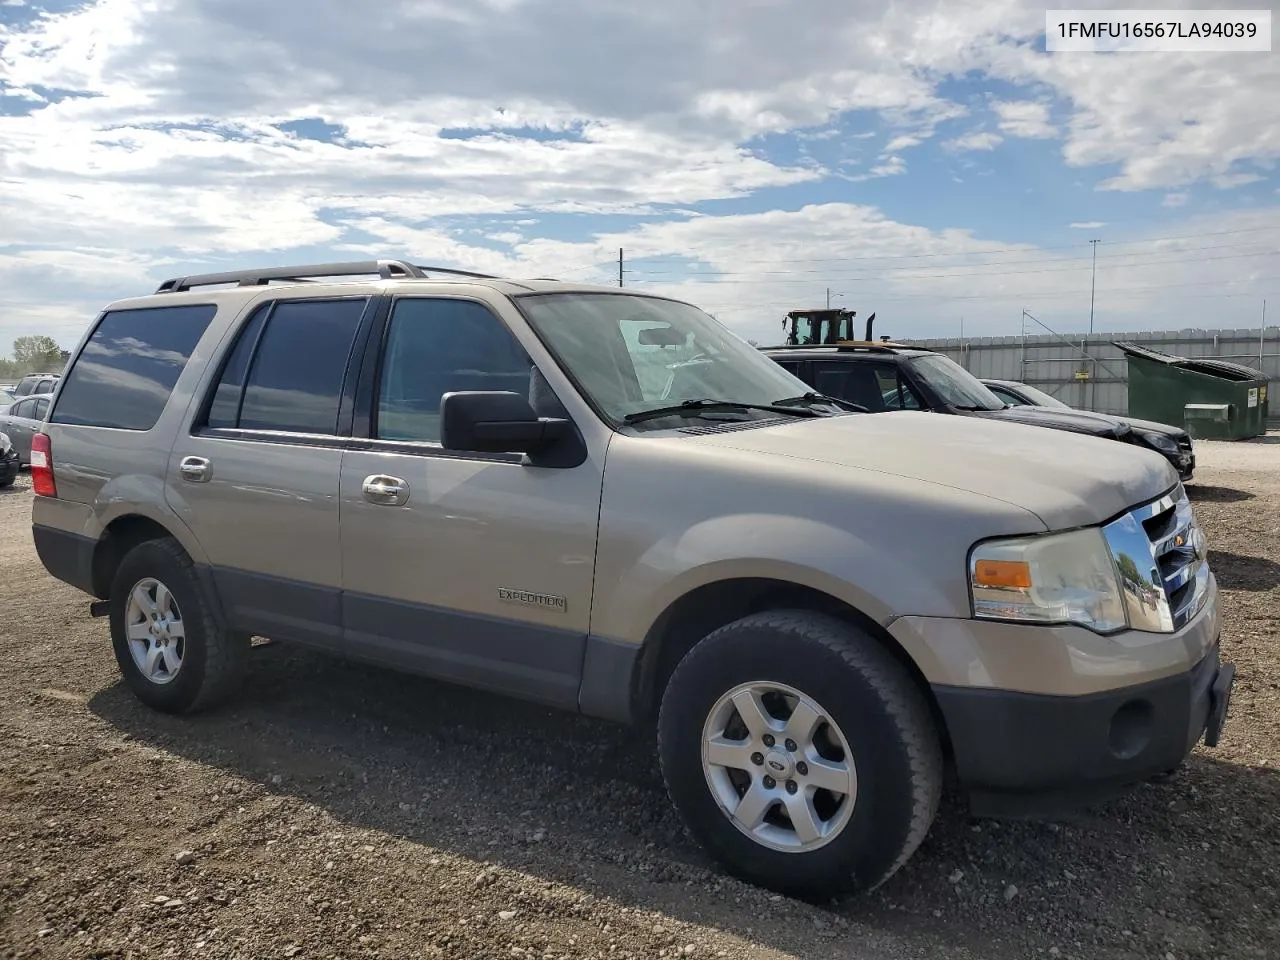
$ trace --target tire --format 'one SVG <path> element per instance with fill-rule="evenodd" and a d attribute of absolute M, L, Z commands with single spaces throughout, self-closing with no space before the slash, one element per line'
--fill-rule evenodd
<path fill-rule="evenodd" d="M 821 898 L 851 891 L 867 892 L 884 882 L 908 860 L 926 836 L 939 806 L 944 776 L 942 746 L 927 703 L 907 670 L 871 636 L 842 620 L 809 611 L 783 610 L 750 615 L 709 634 L 682 659 L 663 692 L 658 720 L 658 752 L 669 795 L 690 833 L 736 877 L 785 894 Z M 784 705 L 801 702 L 816 710 L 818 736 L 787 743 L 783 733 L 807 729 L 793 712 L 794 728 L 775 723 L 773 748 L 744 729 L 738 708 L 724 698 L 743 687 L 776 718 L 788 716 Z M 728 812 L 749 789 L 767 788 L 769 774 L 775 773 L 771 813 L 753 832 L 736 824 Z M 752 745 L 719 744 L 730 752 L 711 754 L 747 766 L 745 775 L 730 765 L 703 765 L 704 736 L 723 730 L 723 740 Z M 804 837 L 779 812 L 788 797 L 797 810 L 815 814 Z M 846 793 L 814 788 L 820 775 L 823 783 L 849 783 Z M 767 691 L 760 700 L 761 686 L 791 697 L 784 703 Z M 851 757 L 852 777 L 840 773 L 840 753 L 847 769 Z M 781 780 L 785 776 L 797 786 L 794 795 Z M 812 764 L 797 763 L 806 754 Z"/>
<path fill-rule="evenodd" d="M 147 705 L 162 712 L 180 714 L 206 709 L 221 701 L 239 684 L 247 658 L 251 638 L 227 630 L 188 556 L 175 539 L 167 538 L 145 542 L 131 549 L 118 568 L 111 587 L 109 616 L 113 648 L 122 676 L 135 695 Z M 159 635 L 146 633 L 146 613 L 131 643 L 130 626 L 144 605 L 130 599 L 139 588 L 169 614 Z M 164 641 L 169 646 L 151 658 L 156 665 L 151 677 L 145 671 L 149 653 Z M 163 599 L 162 589 L 172 598 L 167 604 Z M 136 658 L 139 642 L 146 649 Z"/>

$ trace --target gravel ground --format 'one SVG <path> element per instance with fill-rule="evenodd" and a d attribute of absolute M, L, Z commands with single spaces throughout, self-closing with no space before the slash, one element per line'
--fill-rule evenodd
<path fill-rule="evenodd" d="M 1280 616 L 1280 436 L 1246 444 L 1201 443 L 1198 482 L 1192 485 L 1225 595 L 1225 656 L 1240 668 L 1229 724 L 1218 750 L 1198 749 L 1178 776 L 1060 823 L 978 822 L 949 797 L 929 838 L 909 865 L 874 896 L 822 905 L 804 905 L 722 878 L 681 831 L 662 789 L 650 742 L 621 728 L 435 683 L 338 662 L 275 644 L 258 645 L 244 695 L 212 714 L 182 720 L 149 713 L 120 686 L 102 620 L 89 620 L 85 597 L 46 576 L 30 545 L 28 480 L 0 494 L 0 957 L 117 958 L 167 957 L 602 958 L 700 957 L 1009 960 L 1028 958 L 1272 958 L 1280 955 L 1280 662 L 1273 631 Z"/>

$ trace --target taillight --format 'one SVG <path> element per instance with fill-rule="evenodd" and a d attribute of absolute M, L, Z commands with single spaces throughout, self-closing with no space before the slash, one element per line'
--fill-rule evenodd
<path fill-rule="evenodd" d="M 37 433 L 32 438 L 30 463 L 33 490 L 36 496 L 47 497 L 56 497 L 57 493 L 51 451 L 50 437 L 44 433 Z"/>

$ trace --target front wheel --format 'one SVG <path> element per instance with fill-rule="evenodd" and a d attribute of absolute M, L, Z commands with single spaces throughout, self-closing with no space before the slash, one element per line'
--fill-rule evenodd
<path fill-rule="evenodd" d="M 696 645 L 678 665 L 663 694 L 658 723 L 660 759 L 669 794 L 691 833 L 734 874 L 755 884 L 798 896 L 828 896 L 848 890 L 871 890 L 905 863 L 923 840 L 937 811 L 944 776 L 939 738 L 924 698 L 904 668 L 875 639 L 841 620 L 808 611 L 775 611 L 751 615 L 717 630 Z"/>

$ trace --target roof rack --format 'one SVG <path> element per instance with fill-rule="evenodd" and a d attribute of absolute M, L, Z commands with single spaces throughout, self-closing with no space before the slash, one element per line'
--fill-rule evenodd
<path fill-rule="evenodd" d="M 266 285 L 272 281 L 303 283 L 322 278 L 367 275 L 376 275 L 382 279 L 427 279 L 429 274 L 445 274 L 480 279 L 502 279 L 495 276 L 452 268 L 415 265 L 404 260 L 376 260 L 343 262 L 251 269 L 187 276 L 169 279 L 160 284 L 155 293 L 172 293 L 189 291 L 197 287 L 230 284 L 241 286 L 255 286 Z"/>
<path fill-rule="evenodd" d="M 453 268 L 418 265 L 417 269 L 426 273 L 436 273 L 460 276 L 478 279 L 497 280 L 506 279 L 494 275 Z"/>
<path fill-rule="evenodd" d="M 865 351 L 891 353 L 901 349 L 920 349 L 910 347 L 909 345 L 887 340 L 877 341 L 864 341 L 842 340 L 829 343 L 790 344 L 763 348 L 773 350 L 805 350 L 825 348 L 834 348 L 839 351 L 844 351 L 867 350 Z"/>

